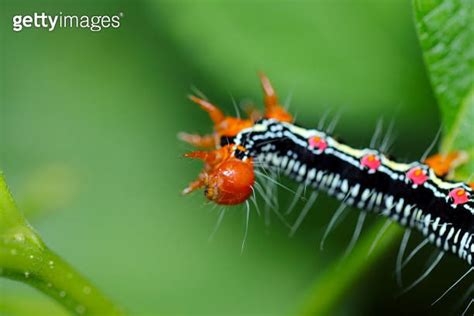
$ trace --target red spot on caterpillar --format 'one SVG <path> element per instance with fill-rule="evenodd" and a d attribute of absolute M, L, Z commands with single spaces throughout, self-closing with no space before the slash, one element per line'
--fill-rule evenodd
<path fill-rule="evenodd" d="M 380 159 L 375 155 L 373 154 L 370 154 L 363 156 L 360 161 L 362 165 L 363 166 L 368 168 L 372 171 L 374 171 L 378 169 L 380 167 L 381 163 Z"/>
<path fill-rule="evenodd" d="M 426 182 L 428 178 L 427 174 L 426 176 L 426 171 L 419 167 L 414 167 L 407 172 L 406 175 L 415 185 L 420 185 Z"/>
<path fill-rule="evenodd" d="M 318 136 L 313 136 L 308 141 L 311 148 L 316 148 L 321 151 L 324 151 L 328 146 L 327 142 L 322 138 Z"/>
<path fill-rule="evenodd" d="M 232 155 L 233 150 L 231 144 L 209 152 L 203 151 L 197 151 L 185 154 L 185 157 L 201 159 L 205 162 L 204 170 L 200 174 L 197 180 L 191 183 L 182 193 L 186 194 L 203 187 L 205 188 L 205 194 L 208 199 L 218 204 L 227 205 L 233 205 L 242 203 L 251 196 L 255 178 L 252 160 L 248 158 L 244 161 L 237 158 Z"/>
<path fill-rule="evenodd" d="M 467 191 L 465 189 L 461 188 L 457 188 L 452 190 L 449 192 L 449 197 L 453 199 L 453 204 L 455 205 L 467 203 L 469 200 L 469 195 Z"/>

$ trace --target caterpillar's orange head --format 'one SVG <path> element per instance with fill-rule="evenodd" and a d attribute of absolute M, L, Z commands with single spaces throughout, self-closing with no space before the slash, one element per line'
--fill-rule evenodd
<path fill-rule="evenodd" d="M 213 172 L 209 174 L 206 188 L 205 189 L 205 194 L 208 199 L 218 204 L 229 205 L 234 205 L 242 203 L 250 197 L 252 193 L 252 189 L 254 182 L 254 176 L 253 167 L 248 163 L 238 160 L 230 160 L 223 163 Z"/>
<path fill-rule="evenodd" d="M 202 159 L 205 163 L 204 169 L 200 174 L 197 180 L 189 185 L 182 193 L 186 194 L 200 188 L 204 188 L 206 197 L 210 200 L 218 204 L 227 205 L 234 205 L 242 203 L 252 195 L 253 186 L 255 179 L 253 164 L 251 159 L 241 160 L 232 155 L 232 145 L 228 145 L 219 149 L 207 152 L 201 151 L 197 151 L 185 154 L 185 157 Z"/>
<path fill-rule="evenodd" d="M 206 135 L 202 135 L 182 133 L 178 135 L 180 139 L 197 147 L 215 149 L 207 152 L 203 151 L 197 151 L 186 154 L 185 157 L 202 159 L 205 163 L 204 169 L 200 174 L 197 180 L 190 184 L 182 193 L 186 194 L 200 188 L 204 188 L 206 197 L 217 204 L 233 205 L 242 203 L 251 196 L 255 179 L 253 164 L 250 158 L 242 160 L 237 158 L 232 154 L 234 145 L 230 144 L 219 148 L 223 139 L 235 136 L 244 129 L 252 126 L 256 120 L 262 118 L 262 114 L 254 109 L 248 109 L 249 119 L 243 119 L 227 116 L 217 107 L 206 100 L 193 96 L 189 98 L 208 113 L 214 124 L 214 133 Z M 260 74 L 261 81 L 264 94 L 265 111 L 263 117 L 284 122 L 290 122 L 294 119 L 278 102 L 277 96 L 269 80 L 264 74 Z M 238 148 L 244 151 L 246 148 Z"/>

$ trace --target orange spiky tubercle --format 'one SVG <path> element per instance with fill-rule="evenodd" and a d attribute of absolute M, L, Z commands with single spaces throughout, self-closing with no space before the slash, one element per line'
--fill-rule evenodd
<path fill-rule="evenodd" d="M 438 176 L 447 176 L 450 172 L 454 170 L 458 167 L 468 161 L 468 156 L 465 152 L 459 151 L 454 151 L 446 154 L 436 154 L 431 156 L 427 158 L 424 162 L 426 164 L 432 169 L 433 169 Z"/>
<path fill-rule="evenodd" d="M 444 177 L 447 176 L 458 167 L 462 165 L 468 161 L 468 156 L 466 152 L 460 151 L 455 151 L 445 154 L 435 154 L 427 158 L 424 162 L 434 171 L 436 175 Z M 468 182 L 468 186 L 474 190 L 474 182 Z"/>
<path fill-rule="evenodd" d="M 242 129 L 253 126 L 253 121 L 249 119 L 241 119 L 229 116 L 225 116 L 221 110 L 216 107 L 216 106 L 205 100 L 194 96 L 188 97 L 194 102 L 198 104 L 204 110 L 208 113 L 210 117 L 214 124 L 214 131 L 215 145 L 219 144 L 219 141 L 222 136 L 234 136 L 239 133 Z"/>
<path fill-rule="evenodd" d="M 265 118 L 272 118 L 282 122 L 293 122 L 293 116 L 287 112 L 284 107 L 279 104 L 277 96 L 267 76 L 263 73 L 259 73 L 259 75 L 264 94 L 265 114 Z"/>
<path fill-rule="evenodd" d="M 259 112 L 254 109 L 249 109 L 249 119 L 242 119 L 225 115 L 219 108 L 208 101 L 191 95 L 189 98 L 207 112 L 213 123 L 214 133 L 207 135 L 201 135 L 182 133 L 178 135 L 180 139 L 196 147 L 213 149 L 209 151 L 196 151 L 185 154 L 184 157 L 204 160 L 204 168 L 196 179 L 182 193 L 187 194 L 201 188 L 205 188 L 205 194 L 208 199 L 218 204 L 233 205 L 242 203 L 250 197 L 253 191 L 253 186 L 255 182 L 254 166 L 251 158 L 239 159 L 234 156 L 235 145 L 231 144 L 220 147 L 221 139 L 225 137 L 233 137 L 246 128 L 252 127 L 255 121 L 262 117 Z M 268 78 L 263 74 L 259 74 L 264 94 L 265 111 L 263 117 L 275 119 L 284 122 L 290 122 L 294 119 L 278 102 L 277 96 Z M 246 152 L 245 148 L 238 149 Z"/>

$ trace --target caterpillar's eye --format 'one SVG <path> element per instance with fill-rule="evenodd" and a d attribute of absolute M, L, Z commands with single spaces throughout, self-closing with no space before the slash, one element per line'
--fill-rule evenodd
<path fill-rule="evenodd" d="M 217 169 L 210 173 L 207 180 L 205 194 L 208 199 L 218 204 L 229 205 L 234 205 L 242 203 L 250 197 L 252 193 L 252 189 L 255 179 L 252 163 L 248 160 L 244 161 L 233 159 L 222 163 Z"/>

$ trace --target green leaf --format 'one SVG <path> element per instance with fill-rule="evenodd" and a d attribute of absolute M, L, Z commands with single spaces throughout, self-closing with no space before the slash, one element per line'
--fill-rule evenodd
<path fill-rule="evenodd" d="M 440 151 L 447 152 L 454 150 L 464 150 L 472 157 L 474 153 L 474 136 L 472 123 L 474 118 L 474 4 L 471 0 L 414 0 L 414 8 L 416 23 L 425 62 L 438 102 L 442 114 L 443 130 L 443 138 Z M 468 178 L 474 171 L 474 159 L 471 158 L 469 164 L 458 171 L 457 176 L 461 178 Z"/>

